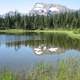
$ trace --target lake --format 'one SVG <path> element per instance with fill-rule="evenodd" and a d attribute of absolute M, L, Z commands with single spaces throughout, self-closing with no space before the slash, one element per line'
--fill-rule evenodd
<path fill-rule="evenodd" d="M 79 58 L 80 56 L 80 40 L 76 38 L 75 39 L 71 38 L 65 34 L 53 33 L 27 33 L 25 34 L 20 35 L 6 34 L 0 34 L 0 69 L 4 68 L 8 68 L 15 71 L 19 71 L 27 69 L 27 70 L 31 68 L 34 65 L 38 63 L 43 62 L 47 63 L 56 64 L 61 60 L 71 58 Z M 38 51 L 36 51 L 36 49 L 41 49 Z"/>

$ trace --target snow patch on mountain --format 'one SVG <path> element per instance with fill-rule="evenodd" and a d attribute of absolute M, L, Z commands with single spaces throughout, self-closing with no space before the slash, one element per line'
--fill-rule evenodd
<path fill-rule="evenodd" d="M 70 10 L 64 6 L 57 4 L 50 4 L 40 3 L 36 3 L 31 10 L 30 13 L 31 15 L 35 14 L 33 15 L 43 15 L 54 14 L 64 12 L 68 12 Z"/>
<path fill-rule="evenodd" d="M 36 7 L 41 8 L 43 8 L 43 5 L 41 4 L 36 4 Z"/>

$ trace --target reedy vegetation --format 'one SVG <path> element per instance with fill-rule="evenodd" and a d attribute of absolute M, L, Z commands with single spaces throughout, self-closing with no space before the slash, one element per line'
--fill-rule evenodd
<path fill-rule="evenodd" d="M 26 73 L 21 74 L 17 73 L 13 73 L 9 71 L 4 71 L 1 73 L 0 74 L 0 80 L 80 80 L 80 64 L 79 59 L 72 58 L 68 58 L 68 60 L 64 61 L 64 60 L 59 62 L 58 66 L 56 68 L 54 67 L 50 64 L 41 63 L 36 66 L 34 66 L 34 67 L 30 72 L 26 74 Z"/>
<path fill-rule="evenodd" d="M 21 15 L 21 14 L 17 12 L 11 13 L 13 12 L 10 12 L 6 14 L 5 15 L 4 17 L 0 16 L 0 29 L 27 29 L 31 30 L 38 29 L 54 29 L 58 28 L 67 29 L 75 29 L 80 28 L 80 10 L 72 12 L 68 12 L 57 14 L 44 16 L 42 15 L 35 15 L 37 16 L 33 15 L 32 16 L 28 15 Z"/>

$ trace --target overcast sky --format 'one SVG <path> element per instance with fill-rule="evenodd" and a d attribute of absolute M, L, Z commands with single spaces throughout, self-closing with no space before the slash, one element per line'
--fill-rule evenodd
<path fill-rule="evenodd" d="M 29 12 L 29 11 L 35 3 L 39 2 L 48 3 L 54 3 L 63 5 L 69 7 L 67 8 L 75 9 L 79 9 L 80 7 L 80 0 L 0 0 L 0 14 L 3 14 L 10 11 L 16 11 L 14 10 L 21 12 L 21 13 L 25 13 Z"/>

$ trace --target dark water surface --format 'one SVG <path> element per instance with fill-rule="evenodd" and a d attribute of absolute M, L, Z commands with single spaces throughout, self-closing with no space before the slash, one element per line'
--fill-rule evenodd
<path fill-rule="evenodd" d="M 76 39 L 73 39 L 69 37 L 65 34 L 49 33 L 25 33 L 27 34 L 19 35 L 14 35 L 4 34 L 0 35 L 0 67 L 1 69 L 6 67 L 7 68 L 15 70 L 24 70 L 30 68 L 31 68 L 31 66 L 37 63 L 42 62 L 50 63 L 55 64 L 59 61 L 63 59 L 69 58 L 71 57 L 75 58 L 79 58 L 80 56 L 80 40 L 75 38 Z M 36 54 L 35 49 L 35 48 L 39 48 L 39 46 L 42 50 L 42 54 Z M 52 52 L 48 50 L 51 48 L 57 48 L 57 50 Z M 43 48 L 47 47 L 46 48 L 46 49 Z"/>

